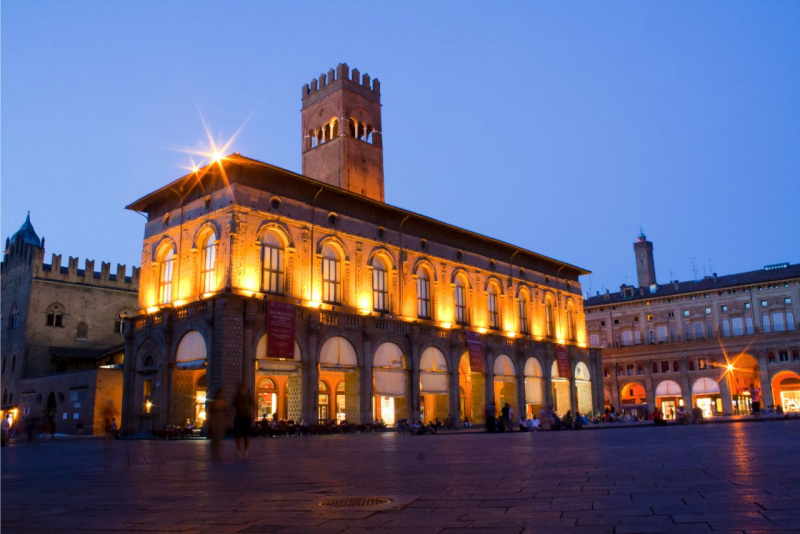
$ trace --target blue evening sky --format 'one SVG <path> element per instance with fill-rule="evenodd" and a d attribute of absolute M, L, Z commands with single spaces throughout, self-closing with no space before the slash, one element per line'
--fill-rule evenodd
<path fill-rule="evenodd" d="M 230 151 L 301 172 L 300 86 L 342 61 L 381 80 L 387 202 L 593 270 L 583 281 L 585 293 L 636 281 L 632 245 L 641 227 L 654 243 L 658 281 L 693 279 L 713 271 L 723 274 L 761 268 L 764 264 L 800 261 L 798 218 L 800 163 L 800 2 L 402 2 L 101 2 L 64 0 L 48 2 L 3 1 L 2 5 L 2 237 L 13 234 L 29 209 L 36 232 L 47 237 L 46 252 L 119 263 L 140 264 L 144 218 L 122 207 L 184 174 L 191 157 L 178 149 L 201 149 L 208 146 L 198 108 L 220 140 L 230 136 L 249 118 Z"/>

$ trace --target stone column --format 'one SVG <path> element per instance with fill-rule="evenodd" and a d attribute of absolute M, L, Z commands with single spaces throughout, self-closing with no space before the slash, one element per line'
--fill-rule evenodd
<path fill-rule="evenodd" d="M 544 402 L 545 406 L 552 407 L 553 405 L 553 400 L 552 369 L 552 365 L 554 358 L 554 351 L 552 345 L 545 349 L 544 353 L 543 364 L 544 367 L 543 372 L 545 385 L 544 398 Z"/>
<path fill-rule="evenodd" d="M 450 412 L 456 424 L 456 428 L 461 428 L 461 424 L 463 420 L 464 414 L 460 412 L 460 395 L 459 372 L 459 348 L 451 348 L 448 369 L 449 400 Z"/>
<path fill-rule="evenodd" d="M 648 414 L 652 414 L 656 405 L 655 401 L 653 381 L 652 370 L 652 360 L 648 360 L 644 362 L 645 368 L 645 382 L 646 398 Z"/>
<path fill-rule="evenodd" d="M 247 300 L 244 303 L 243 318 L 242 355 L 242 382 L 245 386 L 250 394 L 255 400 L 255 367 L 256 363 L 255 358 L 255 348 L 253 345 L 255 318 L 255 313 L 258 306 L 257 302 Z M 253 416 L 255 416 L 256 404 L 254 401 L 253 408 L 254 411 Z"/>
<path fill-rule="evenodd" d="M 484 362 L 485 369 L 484 376 L 485 376 L 484 391 L 484 398 L 486 406 L 495 401 L 494 390 L 494 376 L 493 371 L 494 357 L 497 355 L 485 353 Z M 498 411 L 500 407 L 495 406 Z M 484 345 L 484 351 L 485 349 L 485 343 Z M 496 413 L 492 415 L 496 415 Z"/>
<path fill-rule="evenodd" d="M 360 423 L 368 423 L 374 421 L 373 404 L 373 373 L 372 336 L 367 331 L 363 331 L 362 334 L 363 341 L 362 346 L 362 359 L 363 363 L 362 368 L 359 372 L 360 376 L 359 401 Z"/>
<path fill-rule="evenodd" d="M 762 393 L 762 401 L 761 406 L 762 410 L 771 405 L 775 404 L 772 388 L 772 383 L 771 376 L 769 371 L 766 352 L 762 350 L 763 351 L 758 351 L 756 356 L 758 363 L 760 379 L 760 386 Z"/>
<path fill-rule="evenodd" d="M 720 392 L 723 408 L 723 415 L 732 415 L 733 413 L 732 400 L 730 382 L 730 374 L 723 371 L 723 378 L 719 382 Z"/>
<path fill-rule="evenodd" d="M 684 409 L 690 413 L 693 406 L 692 397 L 691 384 L 688 372 L 688 362 L 686 357 L 679 359 L 680 367 L 680 382 L 682 397 L 684 404 Z"/>
<path fill-rule="evenodd" d="M 420 404 L 421 400 L 420 381 L 421 380 L 419 367 L 420 353 L 418 340 L 412 340 L 410 343 L 411 354 L 408 363 L 410 368 L 406 371 L 409 378 L 408 390 L 410 397 L 410 404 L 408 407 L 408 412 L 405 416 L 411 421 L 416 421 L 420 420 L 421 408 Z"/>
<path fill-rule="evenodd" d="M 317 346 L 318 342 L 319 323 L 310 322 L 306 325 L 307 339 L 308 341 L 307 352 L 301 366 L 303 369 L 302 375 L 304 379 L 305 386 L 303 389 L 303 408 L 304 418 L 311 424 L 315 424 L 319 418 L 318 406 L 319 384 L 318 350 Z"/>
<path fill-rule="evenodd" d="M 611 402 L 615 409 L 615 413 L 619 413 L 621 409 L 621 403 L 619 383 L 619 372 L 620 364 L 615 364 L 611 365 L 610 371 L 612 375 L 611 378 L 611 391 L 612 397 Z"/>
<path fill-rule="evenodd" d="M 120 422 L 120 430 L 122 434 L 130 434 L 134 432 L 134 406 L 136 375 L 136 369 L 134 364 L 137 356 L 134 351 L 134 337 L 132 333 L 134 325 L 134 320 L 129 319 L 125 321 L 125 354 L 123 368 L 123 391 Z"/>

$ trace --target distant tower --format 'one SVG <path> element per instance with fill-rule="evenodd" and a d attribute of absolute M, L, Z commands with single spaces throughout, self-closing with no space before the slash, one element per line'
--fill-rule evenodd
<path fill-rule="evenodd" d="M 636 262 L 638 279 L 638 284 L 640 288 L 648 287 L 652 284 L 656 284 L 655 268 L 654 264 L 653 243 L 648 241 L 641 228 L 637 241 L 633 245 L 636 258 Z"/>
<path fill-rule="evenodd" d="M 350 70 L 345 63 L 335 67 L 302 88 L 302 172 L 305 176 L 384 202 L 384 183 L 380 91 L 380 82 L 376 79 L 371 81 L 368 74 L 361 75 L 357 69 Z"/>

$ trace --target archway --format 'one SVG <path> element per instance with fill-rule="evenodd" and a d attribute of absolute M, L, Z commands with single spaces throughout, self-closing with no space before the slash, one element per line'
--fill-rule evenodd
<path fill-rule="evenodd" d="M 560 416 L 564 415 L 567 411 L 571 410 L 571 402 L 570 383 L 569 378 L 559 376 L 557 361 L 554 361 L 551 367 L 551 384 L 553 404 L 553 409 L 556 414 Z"/>
<path fill-rule="evenodd" d="M 800 375 L 792 371 L 782 371 L 775 375 L 772 381 L 773 398 L 776 406 L 780 406 L 785 413 L 793 412 L 795 413 L 800 412 Z"/>
<path fill-rule="evenodd" d="M 742 352 L 731 361 L 732 368 L 728 374 L 730 381 L 733 412 L 735 414 L 744 415 L 752 413 L 752 409 L 751 388 L 756 387 L 763 391 L 757 362 L 755 358 L 750 355 Z"/>
<path fill-rule="evenodd" d="M 268 358 L 267 353 L 268 334 L 264 334 L 260 338 L 256 348 L 256 365 L 255 388 L 257 396 L 258 418 L 273 418 L 277 415 L 278 419 L 298 421 L 302 418 L 302 401 L 303 397 L 301 355 L 299 344 L 295 340 L 292 359 L 282 359 Z M 272 386 L 268 392 L 266 386 Z"/>
<path fill-rule="evenodd" d="M 459 372 L 459 385 L 462 395 L 460 405 L 460 415 L 462 422 L 467 420 L 472 423 L 483 419 L 485 404 L 485 374 L 478 372 L 472 372 L 470 364 L 469 353 L 464 351 L 459 361 L 458 374 Z"/>
<path fill-rule="evenodd" d="M 678 408 L 683 406 L 682 391 L 680 385 L 676 382 L 672 380 L 664 380 L 658 383 L 655 392 L 655 400 L 656 404 L 661 410 L 665 419 L 675 419 Z"/>
<path fill-rule="evenodd" d="M 176 367 L 172 373 L 173 391 L 169 422 L 188 425 L 202 426 L 203 420 L 198 416 L 205 411 L 205 379 L 207 360 L 207 347 L 205 339 L 198 330 L 189 330 L 181 338 L 177 346 L 175 354 Z M 203 376 L 202 389 L 197 386 Z M 202 404 L 199 395 L 202 390 Z M 150 382 L 150 390 L 154 383 Z M 155 391 L 151 391 L 151 395 L 155 395 Z M 157 381 L 154 386 L 158 387 Z M 145 362 L 145 367 L 149 366 Z"/>
<path fill-rule="evenodd" d="M 392 342 L 385 342 L 380 345 L 375 352 L 373 364 L 373 411 L 377 420 L 381 420 L 388 425 L 393 425 L 400 419 L 408 418 L 409 411 L 408 407 L 406 359 L 400 347 Z"/>
<path fill-rule="evenodd" d="M 592 398 L 592 393 L 591 376 L 588 368 L 586 364 L 582 362 L 578 362 L 575 368 L 574 375 L 577 399 L 577 412 L 592 418 L 594 408 Z"/>
<path fill-rule="evenodd" d="M 507 355 L 502 354 L 495 357 L 494 368 L 494 395 L 496 408 L 496 412 L 495 416 L 499 416 L 503 407 L 507 404 L 517 413 L 517 394 L 516 371 L 513 363 Z"/>
<path fill-rule="evenodd" d="M 205 422 L 206 418 L 206 411 L 205 411 L 207 396 L 207 374 L 203 371 L 197 378 L 194 388 L 194 397 L 195 401 L 194 412 L 194 418 L 191 422 L 196 428 L 201 428 Z"/>
<path fill-rule="evenodd" d="M 446 422 L 450 414 L 448 388 L 448 372 L 447 364 L 444 354 L 438 349 L 434 347 L 428 347 L 422 353 L 420 360 L 420 420 L 425 421 L 434 421 L 438 419 L 442 422 Z"/>
<path fill-rule="evenodd" d="M 714 379 L 704 377 L 698 379 L 693 383 L 692 388 L 693 404 L 702 410 L 704 417 L 711 417 L 722 413 L 722 403 L 719 385 Z"/>
<path fill-rule="evenodd" d="M 333 336 L 324 343 L 320 351 L 319 376 L 320 380 L 327 383 L 328 391 L 337 391 L 335 406 L 331 401 L 330 393 L 324 394 L 320 393 L 318 397 L 318 414 L 321 424 L 328 423 L 334 413 L 336 419 L 340 421 L 346 420 L 355 423 L 360 423 L 360 397 L 359 374 L 356 352 L 353 346 L 346 338 L 339 336 Z M 341 388 L 345 389 L 343 394 L 338 393 Z"/>
<path fill-rule="evenodd" d="M 610 409 L 612 405 L 613 401 L 611 390 L 608 386 L 604 386 L 603 390 L 604 394 L 604 408 L 606 409 Z"/>
<path fill-rule="evenodd" d="M 535 415 L 538 415 L 539 411 L 544 407 L 544 383 L 542 367 L 539 361 L 534 357 L 529 357 L 526 362 L 524 370 L 525 384 L 525 392 L 526 414 L 527 418 L 531 418 Z"/>
<path fill-rule="evenodd" d="M 631 382 L 624 385 L 620 391 L 620 408 L 622 412 L 632 414 L 638 417 L 644 416 L 648 408 L 647 404 L 645 387 L 640 382 Z"/>

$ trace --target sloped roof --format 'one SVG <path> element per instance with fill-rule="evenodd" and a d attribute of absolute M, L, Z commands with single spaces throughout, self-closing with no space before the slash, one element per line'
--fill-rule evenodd
<path fill-rule="evenodd" d="M 594 296 L 584 301 L 584 307 L 601 306 L 624 302 L 632 302 L 693 293 L 715 291 L 729 288 L 762 283 L 766 283 L 796 278 L 800 278 L 800 264 L 788 264 L 717 277 L 706 277 L 702 280 L 681 282 L 671 283 L 657 286 L 656 292 L 650 292 L 650 288 L 644 288 L 641 293 L 638 288 L 634 288 L 634 297 L 623 298 L 620 292 L 616 292 Z"/>
<path fill-rule="evenodd" d="M 36 233 L 30 221 L 30 212 L 28 212 L 25 221 L 17 232 L 13 234 L 10 240 L 10 244 L 14 244 L 20 241 L 37 247 L 41 247 L 41 241 L 39 237 Z"/>

